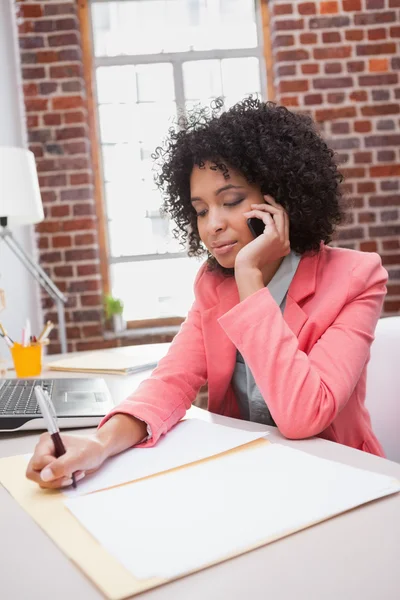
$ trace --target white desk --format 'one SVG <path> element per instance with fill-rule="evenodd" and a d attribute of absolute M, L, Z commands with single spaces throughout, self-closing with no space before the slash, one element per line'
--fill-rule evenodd
<path fill-rule="evenodd" d="M 141 595 L 145 600 L 229 600 L 266 600 L 389 600 L 398 600 L 400 591 L 400 494 L 371 503 L 249 553 Z M 104 597 L 65 556 L 8 494 L 0 485 L 0 597 L 6 600 L 72 600 L 99 600 Z M 249 430 L 270 430 L 269 439 L 326 458 L 400 478 L 400 465 L 344 446 L 318 439 L 299 441 L 287 441 L 273 428 L 210 414 L 194 407 L 190 410 L 196 417 Z M 36 433 L 21 433 L 0 434 L 0 457 L 31 452 L 38 438 Z M 148 373 L 129 376 L 104 376 L 116 401 L 122 400 Z M 257 499 L 248 510 L 262 510 L 262 499 Z M 44 372 L 44 376 L 66 376 L 62 373 Z M 192 510 L 201 510 L 200 505 Z M 80 430 L 79 435 L 88 432 Z"/>

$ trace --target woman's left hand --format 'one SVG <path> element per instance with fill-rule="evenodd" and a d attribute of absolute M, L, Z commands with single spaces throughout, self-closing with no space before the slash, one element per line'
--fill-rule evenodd
<path fill-rule="evenodd" d="M 267 264 L 275 261 L 289 254 L 290 252 L 289 229 L 289 218 L 284 208 L 280 205 L 270 196 L 265 196 L 265 199 L 268 204 L 253 204 L 251 211 L 244 213 L 244 218 L 248 219 L 255 217 L 263 221 L 265 226 L 264 232 L 239 251 L 236 257 L 235 264 L 235 269 L 256 269 L 261 271 Z"/>

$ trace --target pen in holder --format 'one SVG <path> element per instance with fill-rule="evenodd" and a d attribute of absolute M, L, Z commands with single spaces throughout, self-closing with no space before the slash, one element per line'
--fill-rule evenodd
<path fill-rule="evenodd" d="M 10 349 L 17 377 L 22 378 L 40 376 L 42 369 L 42 344 L 37 343 L 26 346 L 23 346 L 16 341 Z"/>

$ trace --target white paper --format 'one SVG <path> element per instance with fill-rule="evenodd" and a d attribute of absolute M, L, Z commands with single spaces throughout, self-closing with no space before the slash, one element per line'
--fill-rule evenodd
<path fill-rule="evenodd" d="M 161 437 L 154 447 L 142 448 L 133 448 L 107 460 L 100 470 L 79 482 L 77 489 L 70 488 L 63 492 L 71 497 L 85 494 L 135 480 L 218 454 L 266 436 L 267 432 L 256 432 L 246 431 L 210 423 L 197 419 L 187 419 L 179 423 L 166 435 Z"/>
<path fill-rule="evenodd" d="M 118 560 L 139 580 L 156 576 L 172 578 L 200 568 L 254 546 L 295 531 L 372 500 L 400 490 L 400 483 L 392 478 L 315 457 L 278 444 L 249 449 L 188 468 L 92 495 L 65 501 L 67 507 L 108 552 Z"/>

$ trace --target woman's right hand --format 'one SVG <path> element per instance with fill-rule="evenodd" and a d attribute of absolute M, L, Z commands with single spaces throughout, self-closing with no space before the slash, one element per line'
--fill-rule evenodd
<path fill-rule="evenodd" d="M 39 441 L 35 448 L 34 453 L 28 465 L 26 473 L 27 478 L 39 484 L 41 488 L 53 489 L 72 485 L 72 474 L 74 474 L 77 482 L 86 475 L 98 469 L 107 458 L 107 454 L 103 445 L 95 436 L 86 436 L 62 435 L 62 440 L 67 453 L 56 459 L 54 444 L 48 432 L 40 436 Z"/>

